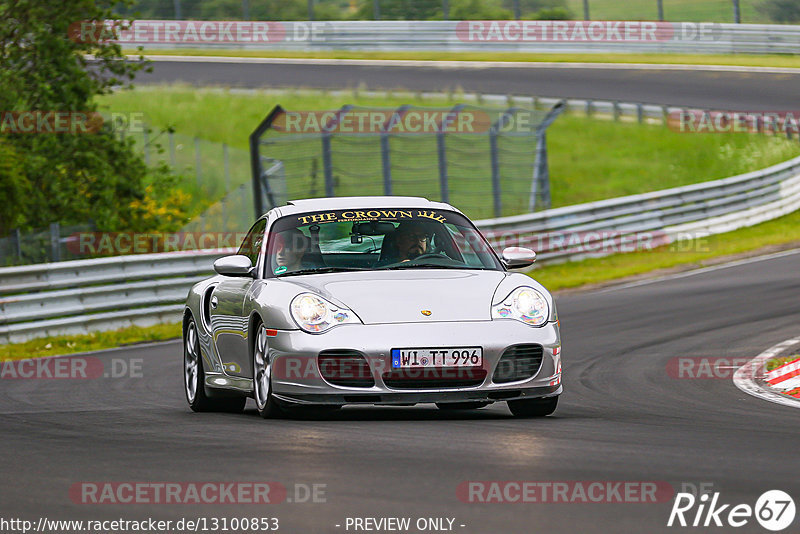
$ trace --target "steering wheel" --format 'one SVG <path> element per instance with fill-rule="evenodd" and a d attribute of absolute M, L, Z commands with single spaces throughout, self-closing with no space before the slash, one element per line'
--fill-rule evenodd
<path fill-rule="evenodd" d="M 441 258 L 452 259 L 450 258 L 444 254 L 440 253 L 425 253 L 416 257 L 409 261 L 416 261 L 421 259 L 432 258 Z"/>

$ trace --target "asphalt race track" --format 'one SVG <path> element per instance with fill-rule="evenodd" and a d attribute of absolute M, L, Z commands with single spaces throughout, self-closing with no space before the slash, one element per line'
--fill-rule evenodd
<path fill-rule="evenodd" d="M 800 73 L 731 72 L 694 69 L 685 71 L 619 68 L 549 68 L 540 66 L 468 68 L 425 66 L 342 65 L 319 63 L 248 63 L 181 61 L 155 61 L 153 73 L 137 75 L 137 83 L 163 83 L 182 82 L 200 86 L 208 85 L 257 88 L 267 87 L 354 88 L 363 84 L 369 89 L 404 89 L 416 91 L 441 91 L 460 88 L 465 91 L 492 94 L 510 94 L 664 104 L 712 109 L 756 111 L 763 110 L 798 110 L 798 88 L 800 84 Z"/>
<path fill-rule="evenodd" d="M 538 420 L 512 419 L 504 403 L 454 416 L 430 407 L 349 407 L 326 420 L 261 420 L 250 401 L 245 414 L 194 414 L 183 400 L 181 345 L 176 342 L 117 350 L 100 355 L 107 371 L 115 360 L 141 364 L 142 376 L 88 380 L 1 380 L 0 415 L 3 454 L 0 516 L 30 519 L 112 519 L 204 517 L 279 517 L 281 533 L 352 533 L 344 528 L 346 517 L 451 517 L 455 532 L 489 534 L 556 532 L 623 532 L 696 531 L 665 526 L 672 503 L 642 504 L 495 504 L 467 503 L 457 499 L 457 488 L 463 481 L 667 481 L 676 492 L 685 484 L 713 484 L 722 502 L 754 504 L 761 492 L 775 488 L 800 496 L 800 462 L 795 461 L 797 410 L 750 397 L 735 388 L 729 376 L 719 379 L 678 379 L 666 372 L 669 360 L 682 356 L 750 358 L 776 343 L 797 335 L 800 322 L 800 253 L 632 287 L 563 295 L 558 300 L 564 343 L 564 395 L 555 416 Z M 69 495 L 71 485 L 80 482 L 276 481 L 286 486 L 292 499 L 295 484 L 325 484 L 324 503 L 177 505 L 74 504 Z M 766 532 L 752 520 L 738 532 Z"/>
<path fill-rule="evenodd" d="M 0 423 L 3 459 L 0 469 L 0 517 L 27 519 L 169 519 L 277 517 L 285 534 L 346 533 L 347 517 L 444 517 L 454 519 L 453 531 L 468 534 L 536 534 L 546 532 L 636 533 L 697 531 L 693 528 L 666 528 L 672 498 L 656 503 L 561 503 L 489 504 L 464 502 L 457 497 L 459 485 L 468 481 L 615 481 L 668 483 L 675 492 L 693 485 L 719 492 L 722 503 L 753 505 L 764 490 L 780 489 L 800 498 L 800 462 L 796 460 L 798 410 L 748 396 L 732 385 L 733 368 L 718 379 L 675 378 L 668 370 L 676 357 L 751 358 L 778 342 L 797 336 L 800 322 L 800 253 L 626 288 L 558 296 L 564 346 L 564 394 L 554 416 L 540 420 L 512 418 L 504 403 L 461 414 L 444 413 L 433 407 L 349 407 L 324 420 L 261 420 L 250 401 L 244 414 L 194 414 L 187 408 L 182 387 L 182 349 L 178 342 L 121 349 L 97 355 L 106 374 L 127 367 L 122 377 L 87 379 L 0 379 Z M 193 84 L 253 87 L 355 87 L 432 90 L 460 87 L 467 91 L 618 100 L 728 109 L 796 109 L 799 75 L 697 71 L 519 68 L 454 69 L 398 67 L 157 62 L 153 74 L 139 76 L 139 83 L 185 81 Z M 288 489 L 288 501 L 274 504 L 87 504 L 75 503 L 69 489 L 82 482 L 279 482 Z M 325 489 L 315 502 L 300 502 L 314 483 Z M 737 532 L 766 532 L 753 519 Z"/>

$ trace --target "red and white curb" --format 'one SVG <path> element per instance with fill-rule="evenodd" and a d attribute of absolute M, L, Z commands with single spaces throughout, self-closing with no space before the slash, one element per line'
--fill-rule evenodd
<path fill-rule="evenodd" d="M 785 394 L 796 398 L 800 398 L 800 356 L 794 360 L 786 363 L 777 368 L 770 371 L 766 374 L 766 382 L 774 389 L 781 390 Z"/>
<path fill-rule="evenodd" d="M 775 403 L 800 408 L 800 400 L 780 393 L 778 387 L 774 387 L 770 380 L 792 373 L 788 370 L 778 374 L 769 375 L 784 367 L 774 370 L 769 374 L 764 372 L 766 362 L 795 345 L 800 344 L 800 338 L 793 338 L 778 344 L 768 349 L 757 356 L 738 369 L 734 374 L 733 381 L 736 387 L 748 394 Z M 792 376 L 787 380 L 799 380 L 798 375 Z M 780 390 L 784 390 L 785 384 L 781 383 Z M 787 365 L 798 364 L 796 362 Z"/>

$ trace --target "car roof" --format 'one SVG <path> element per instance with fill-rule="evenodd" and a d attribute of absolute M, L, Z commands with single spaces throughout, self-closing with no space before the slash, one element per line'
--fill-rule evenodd
<path fill-rule="evenodd" d="M 325 210 L 384 208 L 411 208 L 442 209 L 461 212 L 449 204 L 432 201 L 422 197 L 398 196 L 360 196 L 356 197 L 334 197 L 303 199 L 288 201 L 287 205 L 276 208 L 279 217 L 297 213 Z"/>

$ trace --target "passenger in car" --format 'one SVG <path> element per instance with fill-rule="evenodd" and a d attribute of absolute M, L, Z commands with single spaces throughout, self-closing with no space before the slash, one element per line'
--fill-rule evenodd
<path fill-rule="evenodd" d="M 300 229 L 294 228 L 279 233 L 276 237 L 275 262 L 282 273 L 301 269 L 304 256 L 309 249 L 310 245 L 310 239 Z"/>

